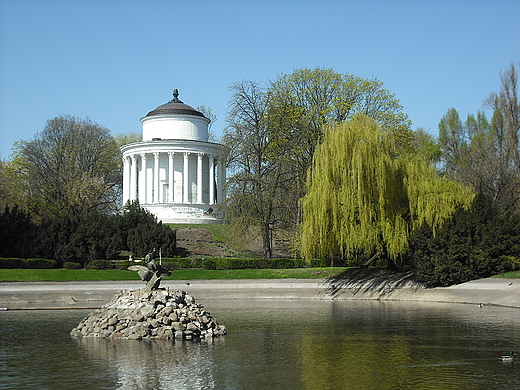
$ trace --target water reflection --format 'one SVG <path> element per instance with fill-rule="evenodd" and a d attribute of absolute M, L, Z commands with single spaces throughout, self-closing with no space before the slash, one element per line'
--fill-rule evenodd
<path fill-rule="evenodd" d="M 77 342 L 92 358 L 105 360 L 107 365 L 117 368 L 119 389 L 215 389 L 215 382 L 213 378 L 213 368 L 215 364 L 213 356 L 214 343 L 223 343 L 224 339 L 217 339 L 213 342 L 176 342 L 159 340 L 153 341 L 109 340 L 89 338 L 78 338 Z"/>
<path fill-rule="evenodd" d="M 68 333 L 87 314 L 76 311 L 44 312 L 0 312 L 0 389 L 277 389 L 487 389 L 520 388 L 519 364 L 502 364 L 498 358 L 512 350 L 520 351 L 520 310 L 491 307 L 480 308 L 470 305 L 430 304 L 412 302 L 252 300 L 222 301 L 201 302 L 219 322 L 227 324 L 229 335 L 211 342 L 196 342 L 108 340 L 85 338 L 71 338 Z"/>

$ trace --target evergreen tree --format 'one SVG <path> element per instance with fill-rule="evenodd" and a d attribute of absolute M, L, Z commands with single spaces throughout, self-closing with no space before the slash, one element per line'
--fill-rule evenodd
<path fill-rule="evenodd" d="M 162 222 L 158 222 L 156 216 L 140 206 L 137 200 L 126 204 L 122 215 L 117 216 L 117 225 L 123 247 L 120 249 L 125 249 L 133 252 L 136 257 L 143 257 L 155 248 L 161 248 L 162 256 L 167 257 L 172 257 L 175 255 L 176 243 L 176 232 L 168 226 L 162 224 Z"/>
<path fill-rule="evenodd" d="M 6 206 L 0 216 L 0 257 L 13 257 L 26 258 L 32 255 L 33 242 L 36 232 L 36 227 L 33 222 L 29 213 L 21 210 L 16 205 L 13 207 Z"/>
<path fill-rule="evenodd" d="M 497 208 L 490 199 L 482 195 L 478 195 L 469 210 L 458 209 L 448 221 L 434 235 L 431 228 L 425 225 L 414 233 L 411 239 L 410 249 L 407 255 L 414 267 L 415 273 L 421 280 L 435 284 L 446 285 L 465 282 L 474 279 L 491 276 L 503 272 L 520 268 L 520 217 L 516 214 L 501 215 Z"/>

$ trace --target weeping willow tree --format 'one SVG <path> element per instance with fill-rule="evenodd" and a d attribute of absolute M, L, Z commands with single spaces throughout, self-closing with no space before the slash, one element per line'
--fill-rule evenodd
<path fill-rule="evenodd" d="M 307 179 L 307 193 L 302 202 L 304 217 L 300 232 L 300 242 L 302 254 L 305 258 L 341 256 L 349 259 L 355 254 L 363 253 L 367 255 L 383 253 L 394 261 L 407 251 L 411 231 L 426 223 L 436 230 L 459 206 L 468 208 L 474 196 L 470 188 L 440 177 L 432 164 L 416 155 L 409 153 L 401 153 L 390 133 L 385 133 L 375 121 L 364 115 L 358 115 L 348 122 L 326 127 L 323 142 L 316 151 Z"/>

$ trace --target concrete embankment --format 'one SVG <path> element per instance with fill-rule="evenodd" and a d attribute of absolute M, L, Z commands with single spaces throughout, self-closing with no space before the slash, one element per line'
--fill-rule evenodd
<path fill-rule="evenodd" d="M 478 280 L 443 288 L 428 288 L 404 276 L 387 279 L 353 280 L 340 279 L 336 280 L 283 279 L 279 280 L 197 280 L 191 281 L 163 280 L 160 286 L 174 291 L 183 289 L 199 300 L 228 299 L 278 299 L 351 300 L 360 299 L 465 303 L 503 306 L 520 308 L 520 280 L 491 278 Z M 144 285 L 139 281 L 94 281 L 89 282 L 0 282 L 0 309 L 52 309 L 97 308 L 110 301 L 118 291 L 141 289 Z"/>

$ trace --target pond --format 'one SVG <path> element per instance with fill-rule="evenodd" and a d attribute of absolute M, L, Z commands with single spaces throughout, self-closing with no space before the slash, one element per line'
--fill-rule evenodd
<path fill-rule="evenodd" d="M 520 313 L 519 309 L 456 304 L 378 301 L 250 300 L 200 301 L 219 323 L 227 327 L 228 335 L 212 342 L 105 340 L 69 337 L 69 333 L 90 310 L 40 310 L 0 312 L 0 389 L 281 389 L 489 389 L 520 388 L 520 363 L 505 364 L 499 361 L 500 356 L 516 349 L 520 352 Z"/>

